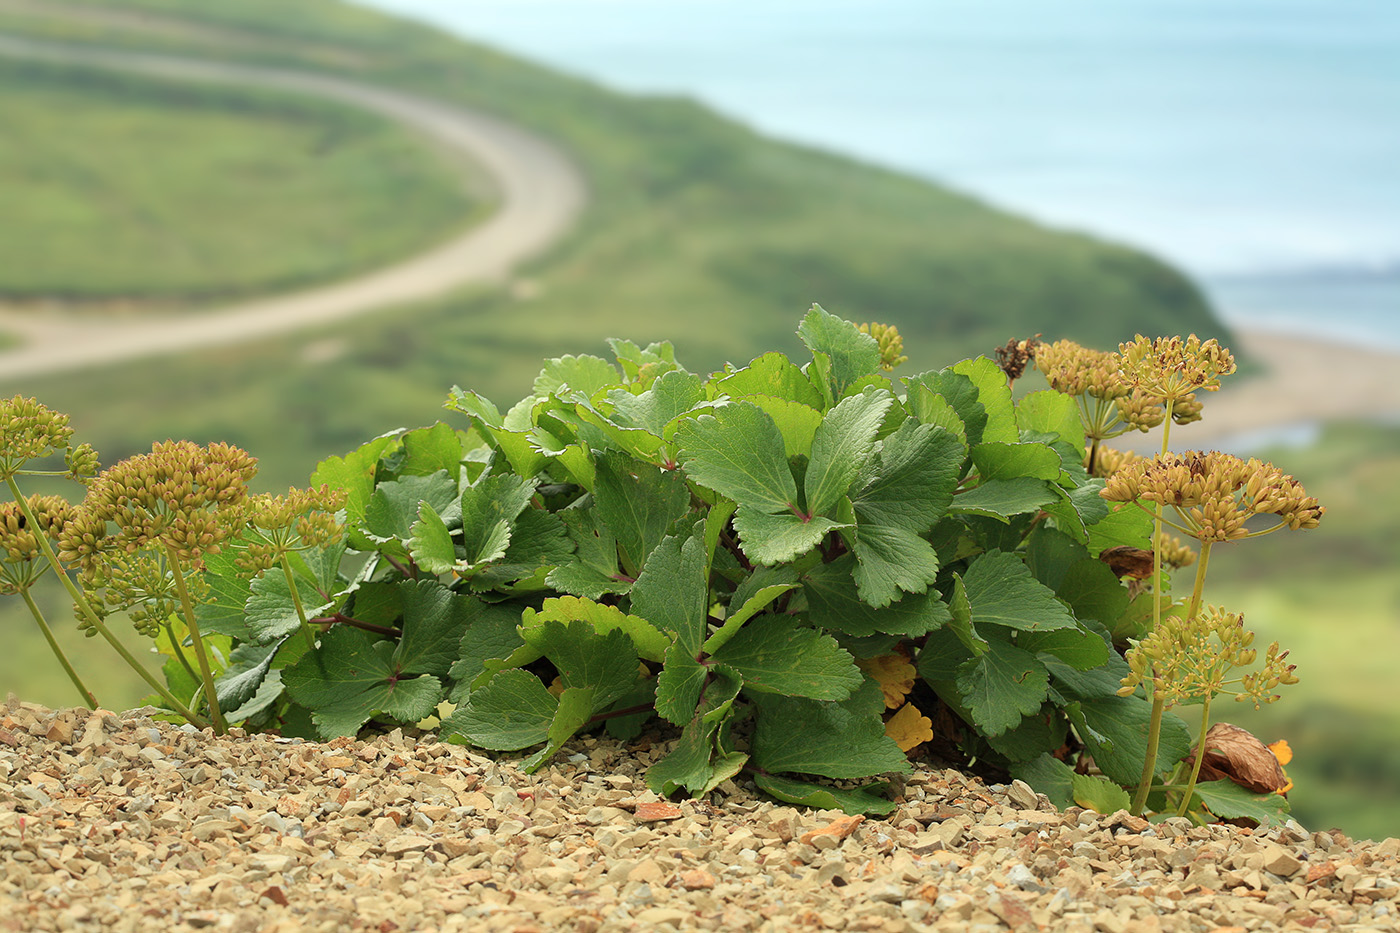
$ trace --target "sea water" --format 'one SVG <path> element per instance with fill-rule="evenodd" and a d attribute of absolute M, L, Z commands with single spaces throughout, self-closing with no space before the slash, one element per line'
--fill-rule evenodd
<path fill-rule="evenodd" d="M 768 133 L 909 171 L 1060 227 L 1077 229 L 1143 247 L 1189 270 L 1232 323 L 1400 348 L 1400 3 L 1395 0 L 394 0 L 372 0 L 372 5 L 419 18 L 624 91 L 691 95 Z"/>

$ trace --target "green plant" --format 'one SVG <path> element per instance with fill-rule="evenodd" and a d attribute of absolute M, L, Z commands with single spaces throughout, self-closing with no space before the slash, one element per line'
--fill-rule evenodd
<path fill-rule="evenodd" d="M 908 752 L 923 743 L 967 766 L 1025 777 L 1060 803 L 1124 804 L 1156 741 L 1151 775 L 1161 779 L 1191 751 L 1186 724 L 1122 685 L 1135 671 L 1113 648 L 1113 633 L 1142 624 L 1143 602 L 1098 555 L 1149 543 L 1153 517 L 1133 505 L 1113 506 L 1085 467 L 1086 437 L 1074 399 L 1051 389 L 1013 401 L 1006 374 L 985 356 L 891 383 L 884 373 L 902 361 L 902 342 L 893 328 L 858 328 L 814 306 L 797 329 L 812 358 L 802 367 L 776 352 L 704 377 L 684 370 L 670 345 L 611 341 L 614 359 L 571 355 L 547 361 L 529 396 L 505 412 L 474 392 L 454 388 L 446 405 L 468 421 L 389 433 L 319 465 L 311 480 L 322 489 L 259 503 L 245 495 L 250 463 L 232 449 L 171 443 L 105 472 L 60 534 L 65 558 L 82 562 L 87 586 L 141 610 L 170 658 L 165 673 L 233 723 L 329 738 L 440 715 L 444 737 L 499 752 L 538 748 L 522 766 L 537 769 L 579 730 L 602 728 L 627 740 L 658 719 L 680 731 L 676 745 L 646 775 L 656 792 L 703 794 L 743 771 L 772 796 L 795 803 L 881 813 L 894 809 L 875 777 L 909 770 Z M 1287 803 L 1234 788 L 1206 788 L 1214 815 L 1275 819 Z M 222 658 L 181 664 L 181 646 L 217 638 Z M 129 573 L 126 555 L 153 547 L 156 561 Z M 1098 774 L 1074 775 L 1066 761 L 1088 755 Z M 187 481 L 213 463 L 210 482 Z M 132 517 L 117 505 L 148 503 Z"/>

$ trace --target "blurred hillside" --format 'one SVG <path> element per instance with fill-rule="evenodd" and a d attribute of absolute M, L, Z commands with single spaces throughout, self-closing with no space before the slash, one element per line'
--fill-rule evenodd
<path fill-rule="evenodd" d="M 1014 336 L 1040 332 L 1106 344 L 1143 332 L 1224 333 L 1192 283 L 1152 257 L 1087 237 L 1052 231 L 936 186 L 839 157 L 763 138 L 689 101 L 622 96 L 427 28 L 331 0 L 246 0 L 237 4 L 193 4 L 169 0 L 108 0 L 79 3 L 0 0 L 0 32 L 337 73 L 487 110 L 528 127 L 563 147 L 587 173 L 592 199 L 572 238 L 514 282 L 295 341 L 198 353 L 176 360 L 11 386 L 0 373 L 0 390 L 36 394 L 65 411 L 111 460 L 169 434 L 234 440 L 263 456 L 270 486 L 303 479 L 316 459 L 400 423 L 432 420 L 445 388 L 457 381 L 509 402 L 525 392 L 542 356 L 599 350 L 604 336 L 674 340 L 689 367 L 703 370 L 771 348 L 793 348 L 792 320 L 814 300 L 849 318 L 897 323 L 917 365 L 926 367 L 984 351 Z M 6 290 L 7 264 L 0 261 L 0 294 Z M 281 414 L 274 428 L 257 412 Z M 257 186 L 257 178 L 229 182 Z"/>

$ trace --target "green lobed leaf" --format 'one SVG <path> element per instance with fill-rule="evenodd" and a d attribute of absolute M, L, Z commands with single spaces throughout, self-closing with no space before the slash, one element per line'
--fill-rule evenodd
<path fill-rule="evenodd" d="M 968 377 L 977 388 L 977 400 L 986 413 L 987 420 L 979 438 L 973 439 L 973 443 L 982 442 L 1015 443 L 1019 437 L 1011 391 L 1006 374 L 994 361 L 983 355 L 976 358 L 959 362 L 950 367 L 953 372 Z"/>
<path fill-rule="evenodd" d="M 481 569 L 473 575 L 471 584 L 474 589 L 503 588 L 541 573 L 546 573 L 569 561 L 572 555 L 572 543 L 562 522 L 555 514 L 542 509 L 525 508 L 514 521 L 510 541 L 504 554 L 493 563 Z"/>
<path fill-rule="evenodd" d="M 811 551 L 832 531 L 850 526 L 821 516 L 806 520 L 791 512 L 769 514 L 741 505 L 734 517 L 733 522 L 744 554 L 755 564 L 772 565 L 784 563 Z"/>
<path fill-rule="evenodd" d="M 817 809 L 838 809 L 850 815 L 867 814 L 886 816 L 898 808 L 898 803 L 879 795 L 890 786 L 886 783 L 878 783 L 855 788 L 845 789 L 816 784 L 759 772 L 754 775 L 755 782 L 761 790 L 782 801 Z"/>
<path fill-rule="evenodd" d="M 750 402 L 738 402 L 715 408 L 712 413 L 682 423 L 676 434 L 680 457 L 687 475 L 698 484 L 714 490 L 749 509 L 770 514 L 795 510 L 798 498 L 796 485 L 787 461 L 783 438 L 772 417 Z"/>
<path fill-rule="evenodd" d="M 873 607 L 855 595 L 853 573 L 854 555 L 845 555 L 836 561 L 819 565 L 802 578 L 812 620 L 824 629 L 861 637 L 882 633 L 912 637 L 922 636 L 939 628 L 953 619 L 947 605 L 933 592 L 906 595 L 897 601 L 880 608 Z"/>
<path fill-rule="evenodd" d="M 1060 492 L 1053 482 L 1022 476 L 1021 478 L 988 480 L 971 489 L 956 495 L 950 511 L 955 514 L 983 515 L 1005 521 L 1013 516 L 1039 511 L 1043 507 L 1059 500 Z"/>
<path fill-rule="evenodd" d="M 1079 619 L 1093 619 L 1108 627 L 1115 625 L 1127 611 L 1131 598 L 1129 591 L 1119 580 L 1106 563 L 1093 558 L 1084 558 L 1070 566 L 1057 589 L 1057 595 L 1071 606 Z"/>
<path fill-rule="evenodd" d="M 824 408 L 823 396 L 800 369 L 781 353 L 769 352 L 755 359 L 746 367 L 725 375 L 713 383 L 716 391 L 737 400 L 751 396 L 764 396 L 790 400 L 815 409 Z"/>
<path fill-rule="evenodd" d="M 526 641 L 536 646 L 535 633 L 546 622 L 562 622 L 585 621 L 597 634 L 604 635 L 616 629 L 624 633 L 630 640 L 638 656 L 651 661 L 661 661 L 673 640 L 646 619 L 625 613 L 618 607 L 600 604 L 587 599 L 570 596 L 545 599 L 540 610 L 526 608 L 522 613 L 521 632 Z"/>
<path fill-rule="evenodd" d="M 248 638 L 259 645 L 279 640 L 300 629 L 301 623 L 286 575 L 279 567 L 273 566 L 252 581 L 244 608 L 244 614 Z M 334 600 L 329 600 L 317 590 L 313 582 L 301 576 L 295 576 L 294 580 L 303 610 L 309 620 L 334 605 Z"/>
<path fill-rule="evenodd" d="M 375 479 L 380 457 L 397 440 L 391 434 L 374 439 L 342 457 L 330 457 L 322 461 L 311 475 L 311 484 L 316 487 L 324 483 L 334 489 L 344 490 L 346 494 L 345 506 L 347 533 L 351 544 L 361 550 L 369 550 L 373 547 L 368 540 L 362 539 L 359 530 L 364 521 L 366 509 L 375 489 Z"/>
<path fill-rule="evenodd" d="M 668 429 L 677 417 L 689 411 L 706 400 L 704 382 L 699 376 L 679 370 L 663 373 L 645 392 L 635 395 L 624 389 L 614 389 L 608 393 L 607 400 L 612 408 L 611 421 L 626 429 L 645 431 L 653 436 L 667 440 Z"/>
<path fill-rule="evenodd" d="M 1023 632 L 1017 639 L 1017 646 L 1044 659 L 1043 655 L 1050 655 L 1077 670 L 1084 671 L 1099 667 L 1107 663 L 1111 649 L 1103 637 L 1089 630 L 1076 627 L 1042 632 Z"/>
<path fill-rule="evenodd" d="M 1013 764 L 1010 770 L 1012 777 L 1027 782 L 1037 793 L 1045 794 L 1056 807 L 1062 810 L 1075 805 L 1073 793 L 1073 781 L 1074 771 L 1068 764 L 1047 754 L 1043 754 L 1032 760 Z"/>
<path fill-rule="evenodd" d="M 999 735 L 1020 724 L 1022 717 L 1036 713 L 1048 695 L 1048 671 L 1033 654 L 1004 641 L 991 638 L 988 651 L 965 662 L 959 667 L 956 682 L 963 701 L 971 712 L 980 731 L 990 736 Z"/>
<path fill-rule="evenodd" d="M 829 361 L 829 374 L 827 378 L 832 400 L 840 399 L 851 384 L 860 378 L 878 373 L 881 360 L 879 345 L 875 339 L 859 331 L 855 325 L 827 312 L 818 305 L 814 304 L 798 327 L 798 336 L 814 355 L 823 354 Z"/>
<path fill-rule="evenodd" d="M 572 558 L 556 567 L 546 576 L 546 582 L 554 588 L 568 594 L 585 597 L 596 600 L 606 594 L 628 592 L 633 582 L 619 572 L 617 543 L 610 529 L 598 516 L 596 508 L 581 509 L 572 507 L 554 513 L 562 522 L 575 546 Z"/>
<path fill-rule="evenodd" d="M 1078 715 L 1088 730 L 1080 729 L 1081 735 L 1100 770 L 1114 781 L 1126 786 L 1136 786 L 1140 778 L 1146 753 L 1151 704 L 1138 696 L 1112 696 L 1078 701 Z M 1160 776 L 1168 772 L 1191 750 L 1190 731 L 1180 718 L 1169 712 L 1163 716 L 1155 775 Z M 1071 707 L 1071 720 L 1077 719 Z"/>
<path fill-rule="evenodd" d="M 677 643 L 667 649 L 663 668 L 657 678 L 656 693 L 656 711 L 661 717 L 674 724 L 682 726 L 689 722 L 694 715 L 709 673 L 708 667 Z"/>
<path fill-rule="evenodd" d="M 313 717 L 323 738 L 353 736 L 378 707 L 380 699 L 387 699 L 387 683 L 393 671 L 390 659 L 392 645 L 387 642 L 375 643 L 369 633 L 345 626 L 335 626 L 322 636 L 318 650 L 305 655 L 295 664 L 283 670 L 283 680 L 291 699 L 313 711 Z"/>
<path fill-rule="evenodd" d="M 1058 481 L 1061 471 L 1059 454 L 1047 445 L 1036 443 L 1013 443 L 985 442 L 972 447 L 970 453 L 973 463 L 982 481 L 1011 480 L 1024 477 L 1050 481 Z"/>
<path fill-rule="evenodd" d="M 646 373 L 650 373 L 652 379 L 667 372 L 680 368 L 676 361 L 672 344 L 666 341 L 650 343 L 646 348 L 641 348 L 633 341 L 614 338 L 607 338 L 606 342 L 612 350 L 627 379 L 634 382 L 646 382 Z"/>
<path fill-rule="evenodd" d="M 410 475 L 429 476 L 441 470 L 456 479 L 464 453 L 461 436 L 450 426 L 440 421 L 430 427 L 410 431 L 402 436 L 403 458 L 398 468 L 399 477 Z"/>
<path fill-rule="evenodd" d="M 908 390 L 906 406 L 911 414 L 918 422 L 934 427 L 941 427 L 956 437 L 965 449 L 967 445 L 967 430 L 957 412 L 947 399 L 936 393 L 929 386 L 919 382 L 913 382 L 905 379 Z"/>
<path fill-rule="evenodd" d="M 459 648 L 463 632 L 479 615 L 479 602 L 471 596 L 455 592 L 435 580 L 405 580 L 398 585 L 403 607 L 402 631 L 394 653 L 395 668 L 401 672 L 446 675 L 459 655 Z"/>
<path fill-rule="evenodd" d="M 721 626 L 705 640 L 701 650 L 708 654 L 712 654 L 733 638 L 747 621 L 755 616 L 780 596 L 796 588 L 796 583 L 784 583 L 762 587 L 744 600 L 738 609 L 728 614 Z"/>
<path fill-rule="evenodd" d="M 521 618 L 520 606 L 513 604 L 489 604 L 471 597 L 464 628 L 457 649 L 457 657 L 449 670 L 449 676 L 457 685 L 448 698 L 455 703 L 460 703 L 486 670 L 486 660 L 504 660 L 525 644 L 518 630 Z"/>
<path fill-rule="evenodd" d="M 590 397 L 601 389 L 618 384 L 620 380 L 619 371 L 610 363 L 598 356 L 586 355 L 568 355 L 548 360 L 534 382 L 533 390 L 535 395 L 541 397 L 559 393 L 564 388 Z"/>
<path fill-rule="evenodd" d="M 1126 546 L 1149 549 L 1152 533 L 1153 519 L 1150 514 L 1130 503 L 1119 505 L 1100 521 L 1090 525 L 1088 547 L 1091 556 L 1096 557 L 1109 547 Z"/>
<path fill-rule="evenodd" d="M 517 516 L 528 506 L 538 484 L 536 480 L 526 480 L 512 474 L 482 475 L 474 484 L 463 489 L 460 500 L 465 557 L 457 567 L 462 572 L 502 558 L 510 542 L 513 524 Z"/>
<path fill-rule="evenodd" d="M 965 447 L 955 435 L 936 426 L 921 424 L 911 419 L 904 422 L 895 432 L 884 439 L 876 458 L 874 475 L 852 499 L 858 523 L 899 527 L 918 534 L 926 532 L 943 517 L 952 501 L 966 453 Z"/>
<path fill-rule="evenodd" d="M 950 416 L 962 427 L 960 438 L 966 445 L 982 443 L 987 421 L 987 411 L 978 399 L 978 387 L 970 378 L 949 368 L 940 371 L 930 372 L 903 379 L 911 399 L 924 415 L 919 417 L 927 423 L 940 423 L 953 430 L 947 422 Z"/>
<path fill-rule="evenodd" d="M 1288 819 L 1290 806 L 1286 798 L 1278 794 L 1256 794 L 1229 779 L 1198 783 L 1194 789 L 1194 797 L 1199 798 L 1212 814 L 1221 819 L 1253 819 L 1262 827 L 1280 825 Z"/>
<path fill-rule="evenodd" d="M 882 716 L 885 706 L 879 685 L 872 680 L 865 680 L 843 701 L 822 701 L 776 694 L 748 694 L 758 710 L 751 752 L 754 763 L 765 773 L 786 772 L 813 774 L 835 779 L 860 778 L 892 772 L 905 773 L 912 769 L 907 758 L 896 743 L 885 734 Z"/>
<path fill-rule="evenodd" d="M 1121 810 L 1128 810 L 1131 806 L 1131 798 L 1123 788 L 1102 775 L 1086 775 L 1074 773 L 1071 777 L 1074 803 L 1101 814 L 1109 815 Z"/>
<path fill-rule="evenodd" d="M 521 762 L 519 768 L 523 773 L 532 774 L 545 764 L 574 734 L 588 722 L 597 703 L 595 692 L 592 688 L 571 687 L 563 690 L 558 699 L 558 706 L 547 733 L 547 742 L 544 747 Z"/>
<path fill-rule="evenodd" d="M 229 656 L 229 666 L 215 684 L 216 694 L 221 710 L 233 710 L 245 704 L 255 696 L 271 668 L 274 657 L 281 645 L 280 641 L 265 645 L 243 644 L 233 648 Z"/>
<path fill-rule="evenodd" d="M 808 515 L 826 515 L 849 490 L 856 477 L 874 454 L 876 434 L 894 401 L 887 389 L 867 388 L 863 393 L 845 398 L 829 411 L 815 432 L 804 482 Z"/>
<path fill-rule="evenodd" d="M 202 632 L 208 634 L 220 634 L 246 641 L 252 638 L 244 617 L 245 604 L 250 594 L 251 581 L 240 576 L 232 555 L 226 548 L 222 553 L 206 555 L 204 580 L 208 587 L 207 601 L 197 603 L 195 607 L 196 619 Z"/>
<path fill-rule="evenodd" d="M 1017 555 L 998 551 L 990 551 L 973 560 L 963 578 L 973 621 L 979 625 L 991 624 L 1030 631 L 1075 627 L 1076 620 L 1067 607 L 1056 598 L 1054 592 L 1035 580 L 1030 570 Z"/>
<path fill-rule="evenodd" d="M 903 593 L 916 594 L 925 593 L 938 577 L 939 565 L 937 553 L 931 544 L 916 534 L 903 528 L 872 524 L 859 526 L 850 547 L 856 559 L 853 574 L 861 600 L 876 608 L 884 607 L 900 598 Z"/>
<path fill-rule="evenodd" d="M 606 527 L 621 546 L 628 565 L 635 570 L 641 570 L 652 551 L 666 535 L 671 526 L 690 509 L 690 494 L 683 476 L 677 471 L 668 471 L 652 465 L 638 462 L 616 451 L 606 451 L 596 459 L 596 485 L 594 495 L 599 524 Z"/>
<path fill-rule="evenodd" d="M 804 626 L 795 619 L 777 616 L 765 616 L 751 622 L 711 655 L 714 661 L 725 664 L 742 676 L 746 691 L 774 693 L 824 700 L 844 700 L 864 679 L 850 654 L 840 647 L 831 636 Z"/>
<path fill-rule="evenodd" d="M 553 663 L 565 688 L 589 689 L 593 704 L 588 715 L 606 707 L 633 688 L 639 677 L 638 656 L 628 635 L 618 628 L 602 633 L 596 632 L 586 620 L 576 620 L 565 623 L 550 620 L 544 622 L 527 634 L 527 640 Z"/>
<path fill-rule="evenodd" d="M 535 675 L 520 669 L 500 671 L 442 722 L 440 732 L 442 738 L 450 740 L 458 735 L 476 747 L 502 751 L 518 750 L 547 740 L 559 703 Z"/>
<path fill-rule="evenodd" d="M 449 531 L 442 519 L 425 501 L 419 507 L 419 520 L 410 527 L 411 536 L 407 542 L 408 553 L 420 568 L 433 575 L 448 573 L 456 564 L 456 551 Z"/>
<path fill-rule="evenodd" d="M 1105 484 L 1103 480 L 1093 479 L 1084 484 L 1069 490 L 1057 488 L 1057 501 L 1046 504 L 1043 509 L 1054 519 L 1056 527 L 1066 532 L 1077 542 L 1082 544 L 1088 542 L 1088 528 L 1106 517 L 1110 512 L 1109 504 L 1099 495 Z"/>
<path fill-rule="evenodd" d="M 427 476 L 408 476 L 378 484 L 367 504 L 363 524 L 363 529 L 380 541 L 398 540 L 406 542 L 412 537 L 412 527 L 419 519 L 420 504 L 427 502 L 432 510 L 442 514 L 457 496 L 457 479 L 444 470 Z"/>
<path fill-rule="evenodd" d="M 971 604 L 968 599 L 965 583 L 959 574 L 953 573 L 953 587 L 948 603 L 951 617 L 946 629 L 960 641 L 966 650 L 974 656 L 979 656 L 989 649 L 988 641 L 977 632 L 973 621 Z"/>
<path fill-rule="evenodd" d="M 820 410 L 785 398 L 762 396 L 750 396 L 745 399 L 761 409 L 772 417 L 783 439 L 785 455 L 789 458 L 810 456 L 817 429 L 823 423 L 823 416 Z"/>
<path fill-rule="evenodd" d="M 1074 397 L 1049 389 L 1030 393 L 1020 400 L 1016 407 L 1016 424 L 1023 433 L 1027 431 L 1054 434 L 1078 449 L 1082 455 L 1086 443 L 1083 423 Z"/>

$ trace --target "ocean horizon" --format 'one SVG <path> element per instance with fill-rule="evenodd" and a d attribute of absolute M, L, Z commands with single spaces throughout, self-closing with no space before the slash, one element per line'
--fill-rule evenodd
<path fill-rule="evenodd" d="M 429 22 L 466 37 L 628 93 L 689 95 L 765 133 L 909 172 L 1045 223 L 1140 247 L 1191 273 L 1230 325 L 1400 348 L 1400 6 L 1371 0 L 1240 0 L 1226 5 L 1213 0 L 1065 0 L 1054 5 L 1028 0 L 861 0 L 380 0 L 361 3 Z"/>

